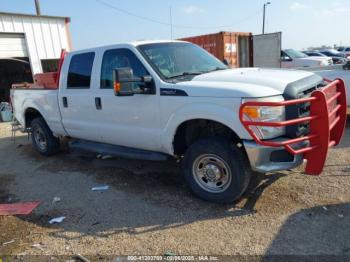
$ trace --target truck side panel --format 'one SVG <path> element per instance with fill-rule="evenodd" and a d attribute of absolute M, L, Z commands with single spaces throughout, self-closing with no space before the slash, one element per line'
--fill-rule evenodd
<path fill-rule="evenodd" d="M 30 89 L 12 89 L 11 94 L 12 102 L 14 110 L 14 116 L 20 123 L 24 127 L 26 127 L 25 118 L 25 114 L 28 109 L 34 109 L 38 111 L 43 117 L 52 131 L 56 135 L 67 135 L 64 129 L 61 121 L 61 117 L 58 105 L 57 96 L 57 91 L 53 90 L 37 89 L 38 90 Z"/>

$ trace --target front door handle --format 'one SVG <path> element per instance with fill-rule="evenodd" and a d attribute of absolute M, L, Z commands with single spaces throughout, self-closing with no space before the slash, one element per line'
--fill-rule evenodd
<path fill-rule="evenodd" d="M 67 97 L 62 97 L 63 107 L 67 108 L 68 106 L 68 102 Z"/>
<path fill-rule="evenodd" d="M 95 105 L 97 110 L 101 110 L 102 108 L 101 98 L 99 97 L 95 97 Z"/>

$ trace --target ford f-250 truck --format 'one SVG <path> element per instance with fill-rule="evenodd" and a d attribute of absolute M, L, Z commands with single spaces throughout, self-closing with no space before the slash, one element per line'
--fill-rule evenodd
<path fill-rule="evenodd" d="M 193 192 L 203 199 L 216 202 L 231 202 L 244 194 L 254 170 L 262 173 L 295 168 L 307 160 L 305 174 L 320 175 L 326 159 L 328 148 L 339 143 L 345 127 L 346 117 L 346 97 L 344 83 L 341 79 L 330 82 L 310 72 L 291 70 L 248 68 L 231 69 L 198 46 L 182 41 L 158 41 L 154 42 L 140 42 L 102 47 L 68 53 L 62 57 L 60 68 L 57 73 L 38 76 L 37 81 L 29 88 L 24 86 L 13 88 L 11 94 L 15 118 L 26 130 L 30 130 L 34 148 L 43 155 L 51 155 L 58 151 L 61 137 L 72 138 L 71 146 L 106 154 L 139 159 L 162 160 L 172 156 L 181 161 L 185 178 Z"/>

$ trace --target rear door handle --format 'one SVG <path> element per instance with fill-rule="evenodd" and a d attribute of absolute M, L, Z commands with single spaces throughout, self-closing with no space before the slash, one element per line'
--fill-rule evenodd
<path fill-rule="evenodd" d="M 68 102 L 67 97 L 62 97 L 63 107 L 67 108 L 68 106 Z"/>
<path fill-rule="evenodd" d="M 101 110 L 102 108 L 101 98 L 99 97 L 95 97 L 95 105 L 97 110 Z"/>

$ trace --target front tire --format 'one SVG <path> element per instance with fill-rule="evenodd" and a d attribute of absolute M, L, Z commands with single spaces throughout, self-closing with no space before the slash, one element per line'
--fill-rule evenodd
<path fill-rule="evenodd" d="M 244 193 L 248 186 L 252 173 L 249 162 L 243 150 L 239 148 L 227 139 L 223 138 L 214 137 L 199 140 L 189 147 L 182 162 L 182 167 L 184 176 L 189 186 L 194 193 L 201 198 L 207 201 L 222 203 L 231 203 L 239 198 Z"/>
<path fill-rule="evenodd" d="M 31 134 L 32 144 L 35 149 L 41 154 L 45 156 L 49 156 L 55 154 L 59 149 L 60 145 L 59 138 L 55 137 L 43 118 L 40 118 L 42 117 L 34 119 L 31 123 Z"/>

